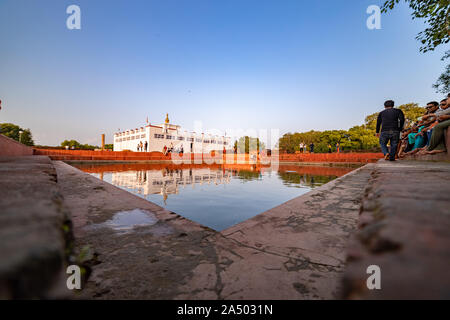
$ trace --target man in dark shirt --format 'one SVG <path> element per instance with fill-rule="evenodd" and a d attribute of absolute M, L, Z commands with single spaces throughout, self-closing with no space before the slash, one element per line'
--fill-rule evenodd
<path fill-rule="evenodd" d="M 311 143 L 310 146 L 310 153 L 314 153 L 314 147 L 315 147 L 314 143 Z"/>
<path fill-rule="evenodd" d="M 379 113 L 377 121 L 376 131 L 377 135 L 380 139 L 380 144 L 382 151 L 385 156 L 389 153 L 389 160 L 394 162 L 400 135 L 400 131 L 403 129 L 405 118 L 403 112 L 399 109 L 394 109 L 394 101 L 389 100 L 384 103 L 385 110 Z M 387 144 L 390 140 L 390 151 L 388 151 Z M 381 126 L 381 134 L 379 134 Z"/>

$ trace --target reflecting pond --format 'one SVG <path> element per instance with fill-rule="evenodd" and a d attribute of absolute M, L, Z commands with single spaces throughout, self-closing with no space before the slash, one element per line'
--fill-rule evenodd
<path fill-rule="evenodd" d="M 355 167 L 343 167 L 280 165 L 275 171 L 271 168 L 254 165 L 182 165 L 160 164 L 71 164 L 76 167 L 118 187 L 144 198 L 191 220 L 219 231 L 223 230 L 285 202 L 308 192 L 314 188 L 322 185 L 355 169 Z"/>

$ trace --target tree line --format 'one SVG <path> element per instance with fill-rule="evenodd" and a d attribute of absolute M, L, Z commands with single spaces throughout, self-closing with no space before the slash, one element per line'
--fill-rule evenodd
<path fill-rule="evenodd" d="M 315 131 L 313 130 L 306 132 L 287 133 L 280 138 L 278 142 L 278 147 L 280 152 L 293 153 L 300 151 L 300 144 L 303 143 L 308 146 L 314 142 L 314 151 L 317 153 L 323 153 L 328 152 L 330 144 L 334 151 L 337 143 L 339 143 L 341 151 L 347 152 L 351 151 L 356 152 L 380 152 L 378 137 L 375 136 L 377 119 L 379 112 L 366 116 L 364 125 L 355 126 L 347 130 L 337 130 Z M 420 107 L 415 102 L 398 106 L 404 112 L 407 125 L 416 121 L 418 117 L 424 114 L 425 108 Z"/>

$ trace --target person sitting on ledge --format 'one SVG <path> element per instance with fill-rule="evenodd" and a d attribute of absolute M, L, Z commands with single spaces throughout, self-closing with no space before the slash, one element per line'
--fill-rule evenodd
<path fill-rule="evenodd" d="M 411 151 L 413 145 L 409 144 L 409 140 L 408 135 L 413 132 L 413 127 L 412 127 L 410 128 L 409 128 L 402 130 L 401 135 L 401 144 L 399 149 L 398 156 L 399 158 L 403 158 L 407 152 Z"/>
<path fill-rule="evenodd" d="M 434 122 L 424 130 L 426 132 L 427 138 L 427 146 L 429 146 L 431 139 L 433 129 L 439 122 L 437 119 L 439 116 L 446 115 L 450 114 L 450 104 L 447 104 L 447 99 L 442 99 L 440 105 L 440 110 L 436 111 L 435 114 L 436 118 Z"/>
<path fill-rule="evenodd" d="M 434 154 L 439 153 L 446 152 L 445 139 L 444 135 L 446 130 L 450 125 L 450 112 L 448 111 L 450 102 L 450 93 L 446 100 L 445 109 L 441 110 L 442 112 L 439 113 L 437 119 L 437 124 L 433 128 L 430 141 L 428 147 L 418 152 L 418 154 Z"/>
<path fill-rule="evenodd" d="M 422 151 L 425 146 L 430 143 L 430 138 L 429 131 L 437 124 L 437 120 L 439 109 L 439 102 L 433 101 L 428 103 L 426 107 L 427 111 L 425 115 L 420 118 L 420 120 L 417 124 L 418 129 L 417 133 L 414 132 L 409 134 L 410 143 L 414 143 L 410 151 L 405 154 L 406 156 L 415 154 L 418 152 Z"/>

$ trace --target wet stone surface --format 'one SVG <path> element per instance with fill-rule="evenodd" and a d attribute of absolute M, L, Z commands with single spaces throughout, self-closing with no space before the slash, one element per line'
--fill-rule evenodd
<path fill-rule="evenodd" d="M 154 214 L 146 210 L 136 209 L 132 210 L 124 211 L 117 212 L 112 218 L 112 219 L 100 224 L 94 224 L 86 226 L 86 230 L 93 229 L 106 228 L 110 228 L 121 233 L 133 232 L 140 227 L 146 227 L 154 225 L 159 221 L 154 215 Z"/>

